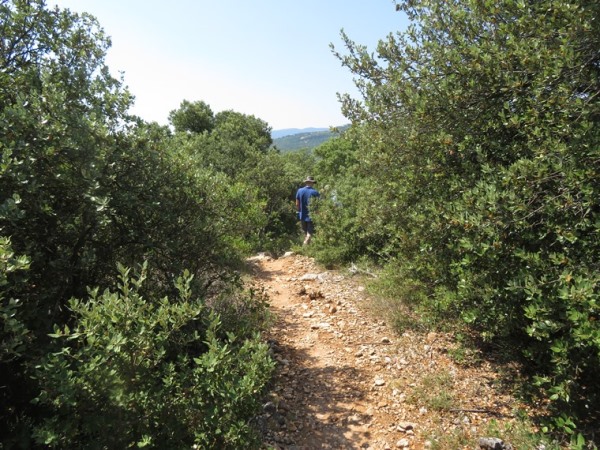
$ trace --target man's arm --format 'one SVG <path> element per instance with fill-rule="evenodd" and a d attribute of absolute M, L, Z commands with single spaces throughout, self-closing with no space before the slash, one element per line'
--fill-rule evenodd
<path fill-rule="evenodd" d="M 300 210 L 300 201 L 297 197 L 296 202 L 296 208 L 299 213 Z"/>

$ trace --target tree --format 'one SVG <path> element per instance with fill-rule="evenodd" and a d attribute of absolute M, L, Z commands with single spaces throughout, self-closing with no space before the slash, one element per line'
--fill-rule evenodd
<path fill-rule="evenodd" d="M 180 105 L 179 109 L 171 111 L 169 115 L 169 120 L 176 132 L 184 132 L 197 133 L 210 132 L 214 127 L 215 118 L 212 110 L 208 104 L 202 101 L 191 102 L 184 100 Z"/>
<path fill-rule="evenodd" d="M 262 120 L 254 116 L 229 110 L 219 112 L 214 116 L 214 129 L 200 134 L 176 133 L 171 149 L 183 149 L 195 166 L 227 179 L 231 187 L 229 192 L 227 207 L 222 211 L 227 211 L 228 217 L 225 222 L 229 228 L 228 233 L 237 248 L 244 253 L 258 250 L 280 252 L 289 246 L 290 237 L 295 234 L 295 224 L 293 211 L 288 197 L 294 189 L 293 183 L 280 154 L 272 148 L 271 127 Z"/>
<path fill-rule="evenodd" d="M 20 216 L 5 218 L 1 224 L 4 234 L 11 236 L 14 250 L 31 258 L 30 282 L 39 287 L 48 302 L 41 310 L 56 312 L 61 307 L 57 299 L 76 295 L 79 283 L 85 283 L 86 261 L 94 257 L 88 250 L 86 243 L 108 223 L 100 182 L 105 170 L 105 155 L 113 151 L 115 143 L 114 135 L 131 100 L 127 92 L 121 90 L 121 83 L 111 77 L 103 63 L 104 54 L 109 43 L 95 20 L 87 15 L 79 16 L 63 10 L 46 10 L 42 1 L 19 1 L 2 3 L 3 44 L 0 58 L 4 67 L 1 78 L 0 102 L 1 145 L 4 151 L 10 151 L 15 162 L 2 178 L 0 188 L 3 197 L 15 195 L 20 199 Z M 43 320 L 43 316 L 31 304 L 34 320 Z"/>
<path fill-rule="evenodd" d="M 0 202 L 5 206 L 0 213 L 0 228 L 2 236 L 10 238 L 10 245 L 15 254 L 24 255 L 31 261 L 28 271 L 10 273 L 3 288 L 3 299 L 14 299 L 22 304 L 15 317 L 29 333 L 26 343 L 0 371 L 2 390 L 2 434 L 26 435 L 31 398 L 36 389 L 27 370 L 44 350 L 46 335 L 52 323 L 65 315 L 63 301 L 84 287 L 94 255 L 87 244 L 108 223 L 104 199 L 99 193 L 99 180 L 105 167 L 102 157 L 113 148 L 114 140 L 111 135 L 120 125 L 132 97 L 121 89 L 121 82 L 110 77 L 102 61 L 109 42 L 94 19 L 86 15 L 79 16 L 68 11 L 46 9 L 42 0 L 0 2 L 0 147 L 4 158 L 9 155 L 10 163 L 4 166 L 0 180 Z"/>
<path fill-rule="evenodd" d="M 237 318 L 209 338 L 227 366 L 224 371 L 236 381 L 246 376 L 236 363 L 250 360 L 266 350 L 250 343 L 249 330 L 259 330 L 265 303 L 250 294 L 246 299 L 230 268 L 240 259 L 235 241 L 241 239 L 235 221 L 229 220 L 232 205 L 242 204 L 247 215 L 261 216 L 242 202 L 247 194 L 243 184 L 233 182 L 227 175 L 203 167 L 185 147 L 174 145 L 175 139 L 192 140 L 203 133 L 173 133 L 166 127 L 145 123 L 127 113 L 133 99 L 118 80 L 111 77 L 103 59 L 110 43 L 93 17 L 57 8 L 48 10 L 42 0 L 0 0 L 0 147 L 3 155 L 0 164 L 0 357 L 0 446 L 32 448 L 32 428 L 39 445 L 89 446 L 90 435 L 71 428 L 80 426 L 96 434 L 98 430 L 137 429 L 142 416 L 134 415 L 121 424 L 117 410 L 103 411 L 98 398 L 122 399 L 113 385 L 132 381 L 127 370 L 102 376 L 114 357 L 114 346 L 93 346 L 93 332 L 119 333 L 112 321 L 116 310 L 109 303 L 119 262 L 134 268 L 148 261 L 148 281 L 139 287 L 143 302 L 126 302 L 126 292 L 117 301 L 133 324 L 143 324 L 149 308 L 172 301 L 174 308 L 167 308 L 158 325 L 166 334 L 144 327 L 146 344 L 159 348 L 162 336 L 179 335 L 178 324 L 187 328 L 183 334 L 198 344 L 210 336 L 196 333 L 184 298 L 178 297 L 176 281 L 179 274 L 188 274 L 188 287 L 196 300 L 194 308 L 218 323 L 222 315 Z M 247 425 L 247 407 L 253 402 L 246 398 L 233 409 L 230 434 L 220 442 L 217 415 L 205 420 L 204 432 L 219 448 L 223 441 L 231 443 L 249 431 Z M 194 381 L 199 403 L 208 409 L 217 408 L 217 398 L 227 394 L 227 388 L 200 368 Z M 204 358 L 202 343 L 192 349 L 176 338 L 169 344 L 170 358 Z M 182 410 L 194 408 L 187 396 L 167 388 L 165 404 L 178 403 Z M 107 436 L 107 442 L 149 443 L 153 435 L 142 435 L 129 442 L 125 436 Z M 159 441 L 180 431 L 178 420 L 153 436 Z M 145 389 L 132 383 L 131 399 L 145 399 Z M 90 292 L 106 292 L 97 310 Z M 71 338 L 66 340 L 48 337 L 54 327 Z M 196 422 L 181 435 L 191 444 Z M 55 394 L 75 401 L 63 410 Z M 44 360 L 58 363 L 47 370 L 41 370 Z M 95 411 L 107 428 L 96 428 Z M 161 367 L 169 373 L 171 360 L 162 360 Z M 249 386 L 269 371 L 246 380 Z M 65 355 L 79 354 L 79 363 Z M 243 358 L 230 357 L 242 350 Z M 81 329 L 82 334 L 71 334 L 70 330 Z M 98 343 L 109 336 L 95 336 Z M 181 312 L 186 323 L 176 320 Z"/>
<path fill-rule="evenodd" d="M 536 374 L 535 380 L 559 410 L 566 411 L 584 423 L 600 391 L 595 373 L 599 370 L 600 330 L 597 325 L 599 285 L 598 220 L 599 118 L 600 31 L 596 25 L 600 11 L 597 4 L 588 1 L 568 2 L 505 0 L 501 2 L 416 0 L 397 5 L 414 22 L 405 33 L 391 34 L 379 43 L 376 57 L 344 35 L 348 54 L 338 54 L 343 64 L 360 77 L 358 85 L 364 95 L 363 102 L 344 97 L 343 109 L 354 124 L 361 124 L 362 142 L 361 171 L 371 182 L 377 203 L 357 212 L 357 221 L 370 216 L 382 230 L 388 230 L 386 252 L 397 271 L 420 281 L 431 310 L 459 316 L 490 342 L 515 339 Z"/>

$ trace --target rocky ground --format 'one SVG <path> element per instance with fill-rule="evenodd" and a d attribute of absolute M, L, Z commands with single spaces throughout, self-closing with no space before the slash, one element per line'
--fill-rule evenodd
<path fill-rule="evenodd" d="M 276 322 L 268 336 L 278 365 L 278 372 L 258 423 L 264 432 L 265 448 L 297 450 L 328 449 L 396 449 L 479 448 L 479 439 L 489 437 L 492 421 L 498 431 L 516 426 L 515 410 L 523 408 L 502 387 L 501 379 L 493 366 L 484 361 L 468 365 L 457 363 L 457 347 L 450 336 L 444 334 L 407 332 L 397 336 L 384 320 L 373 318 L 365 306 L 368 299 L 359 277 L 318 268 L 310 258 L 289 254 L 277 260 L 263 255 L 252 258 L 256 283 L 268 293 Z"/>

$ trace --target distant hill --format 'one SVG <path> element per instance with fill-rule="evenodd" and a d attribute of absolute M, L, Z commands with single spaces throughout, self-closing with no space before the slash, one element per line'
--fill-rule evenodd
<path fill-rule="evenodd" d="M 274 132 L 272 132 L 273 140 L 273 146 L 280 150 L 282 152 L 288 152 L 307 148 L 312 149 L 317 147 L 335 136 L 337 133 L 333 132 L 329 129 L 313 129 L 317 131 L 303 131 L 311 129 L 305 129 L 296 133 L 284 135 L 275 139 Z M 338 127 L 339 132 L 348 128 L 348 125 Z M 281 132 L 285 130 L 277 130 Z"/>
<path fill-rule="evenodd" d="M 287 128 L 288 129 L 273 130 L 271 133 L 272 139 L 276 139 L 287 136 L 292 135 L 304 133 L 310 133 L 315 132 L 326 131 L 330 128 Z"/>

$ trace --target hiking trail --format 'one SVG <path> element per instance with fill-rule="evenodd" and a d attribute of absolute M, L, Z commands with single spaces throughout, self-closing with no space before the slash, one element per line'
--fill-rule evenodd
<path fill-rule="evenodd" d="M 338 449 L 424 449 L 432 447 L 436 434 L 461 433 L 473 439 L 469 449 L 476 447 L 480 427 L 490 420 L 512 420 L 514 399 L 502 392 L 500 380 L 490 364 L 484 361 L 473 367 L 456 364 L 448 354 L 455 346 L 450 336 L 439 333 L 421 333 L 407 331 L 400 335 L 395 334 L 388 323 L 369 314 L 366 307 L 366 293 L 359 277 L 321 269 L 308 257 L 289 253 L 277 259 L 261 254 L 248 260 L 253 264 L 255 284 L 269 295 L 271 310 L 275 317 L 275 324 L 266 335 L 278 364 L 276 376 L 258 421 L 264 436 L 265 448 L 293 450 Z"/>

